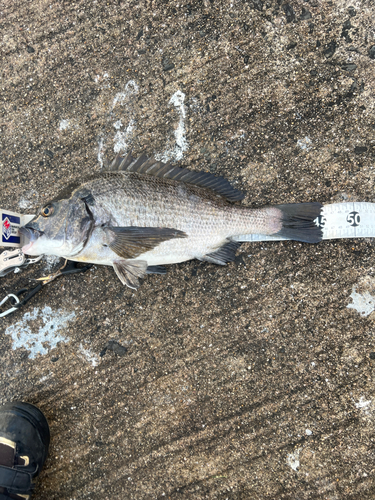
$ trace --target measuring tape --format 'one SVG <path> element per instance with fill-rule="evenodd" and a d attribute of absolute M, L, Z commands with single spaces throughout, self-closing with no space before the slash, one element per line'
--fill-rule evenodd
<path fill-rule="evenodd" d="M 323 240 L 349 238 L 356 238 L 375 237 L 375 203 L 361 202 L 348 202 L 344 203 L 337 203 L 323 206 L 321 213 L 315 220 L 316 225 L 322 229 L 323 236 Z M 284 238 L 277 236 L 255 234 L 249 236 L 249 241 L 253 242 L 262 241 L 275 241 L 288 240 L 288 238 Z"/>

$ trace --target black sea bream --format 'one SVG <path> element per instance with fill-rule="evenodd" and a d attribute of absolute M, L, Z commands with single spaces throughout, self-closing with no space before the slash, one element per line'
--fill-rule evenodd
<path fill-rule="evenodd" d="M 122 283 L 132 288 L 139 287 L 139 279 L 149 272 L 165 272 L 161 266 L 196 259 L 222 265 L 233 260 L 237 248 L 253 234 L 276 235 L 303 242 L 316 243 L 322 240 L 322 232 L 313 221 L 319 216 L 322 207 L 320 203 L 287 204 L 257 209 L 250 209 L 235 203 L 243 199 L 243 194 L 231 186 L 225 179 L 202 172 L 194 172 L 150 159 L 144 155 L 136 160 L 129 153 L 126 157 L 118 156 L 106 170 L 80 182 L 66 187 L 59 195 L 44 206 L 38 215 L 20 231 L 31 240 L 22 248 L 25 254 L 35 256 L 43 254 L 60 256 L 70 260 L 112 266 Z"/>

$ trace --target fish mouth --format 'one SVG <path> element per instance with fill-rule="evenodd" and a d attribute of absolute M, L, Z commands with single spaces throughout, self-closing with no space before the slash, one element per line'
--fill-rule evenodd
<path fill-rule="evenodd" d="M 27 253 L 31 248 L 36 240 L 43 234 L 42 232 L 30 227 L 24 226 L 20 228 L 19 227 L 19 231 L 28 241 L 28 243 L 22 247 L 22 251 L 23 253 Z"/>
<path fill-rule="evenodd" d="M 43 233 L 43 232 L 30 227 L 31 226 L 24 226 L 19 228 L 19 232 L 29 240 L 32 242 L 33 242 L 40 237 Z"/>

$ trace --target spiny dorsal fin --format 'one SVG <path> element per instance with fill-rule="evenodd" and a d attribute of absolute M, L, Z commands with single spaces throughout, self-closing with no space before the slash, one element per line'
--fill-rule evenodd
<path fill-rule="evenodd" d="M 137 159 L 133 158 L 130 151 L 126 156 L 118 154 L 106 170 L 111 171 L 120 171 L 135 172 L 141 174 L 145 174 L 161 178 L 166 178 L 196 185 L 202 187 L 208 188 L 223 196 L 232 202 L 241 200 L 245 197 L 242 192 L 232 187 L 230 183 L 225 179 L 221 177 L 217 177 L 210 173 L 204 172 L 199 172 L 191 171 L 185 168 L 176 167 L 167 162 L 158 161 L 143 154 Z"/>

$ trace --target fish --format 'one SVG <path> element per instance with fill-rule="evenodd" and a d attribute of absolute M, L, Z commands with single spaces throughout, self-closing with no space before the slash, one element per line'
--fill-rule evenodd
<path fill-rule="evenodd" d="M 21 250 L 29 256 L 50 255 L 58 256 L 72 261 L 111 266 L 122 283 L 133 289 L 137 289 L 145 275 L 151 273 L 162 274 L 166 272 L 165 265 L 196 259 L 224 266 L 235 259 L 236 252 L 242 243 L 250 240 L 252 234 L 273 235 L 302 242 L 317 243 L 322 240 L 322 231 L 314 221 L 320 214 L 322 206 L 319 202 L 284 204 L 255 209 L 244 206 L 240 202 L 244 197 L 244 193 L 236 189 L 225 179 L 206 172 L 198 172 L 143 156 L 134 159 L 131 152 L 126 155 L 118 154 L 107 168 L 84 179 L 69 184 L 54 198 L 42 206 L 37 216 L 19 230 L 29 241 Z"/>

